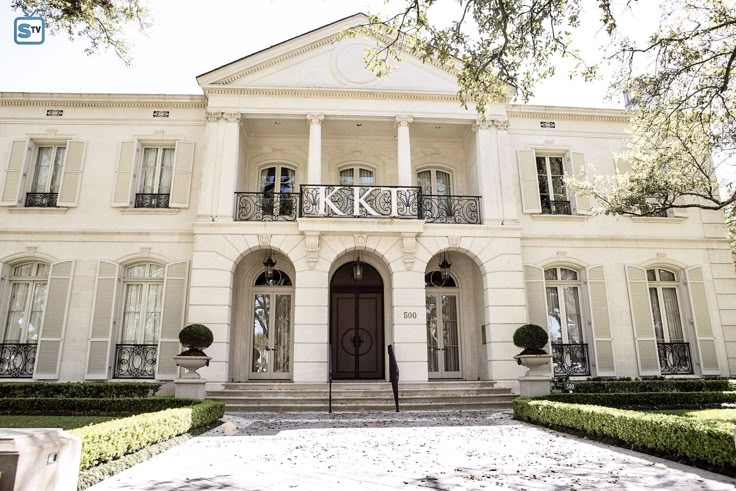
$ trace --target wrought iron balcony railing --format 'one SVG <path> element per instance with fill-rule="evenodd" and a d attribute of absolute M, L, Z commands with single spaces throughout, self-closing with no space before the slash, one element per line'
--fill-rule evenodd
<path fill-rule="evenodd" d="M 0 343 L 0 378 L 31 378 L 33 374 L 37 348 L 37 344 L 25 343 Z"/>
<path fill-rule="evenodd" d="M 155 371 L 157 360 L 157 344 L 117 344 L 115 351 L 115 362 L 113 372 L 113 378 L 122 379 L 151 379 L 155 378 Z"/>
<path fill-rule="evenodd" d="M 555 201 L 542 201 L 542 214 L 567 215 L 572 215 L 570 201 L 557 200 Z"/>
<path fill-rule="evenodd" d="M 480 203 L 481 198 L 477 196 L 437 195 L 421 195 L 422 209 L 422 216 L 427 223 L 460 224 L 481 224 Z"/>
<path fill-rule="evenodd" d="M 421 194 L 421 188 L 409 186 L 375 186 L 319 185 L 302 185 L 300 189 L 300 217 L 360 218 L 358 217 L 377 218 L 422 219 Z"/>
<path fill-rule="evenodd" d="M 299 193 L 268 193 L 246 192 L 238 192 L 236 195 L 236 206 L 234 219 L 237 221 L 295 221 L 298 213 Z"/>
<path fill-rule="evenodd" d="M 135 200 L 135 208 L 169 208 L 170 194 L 159 194 L 141 193 L 137 193 Z"/>
<path fill-rule="evenodd" d="M 658 342 L 657 345 L 661 374 L 664 375 L 676 375 L 693 374 L 693 367 L 689 343 L 682 342 L 668 343 L 662 343 Z"/>
<path fill-rule="evenodd" d="M 559 343 L 552 343 L 551 348 L 553 357 L 554 377 L 584 376 L 590 376 L 590 368 L 587 343 L 569 343 L 565 344 Z"/>
<path fill-rule="evenodd" d="M 56 207 L 57 203 L 58 193 L 26 193 L 25 207 Z"/>

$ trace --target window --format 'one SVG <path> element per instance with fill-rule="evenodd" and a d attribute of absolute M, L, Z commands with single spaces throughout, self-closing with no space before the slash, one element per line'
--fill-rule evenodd
<path fill-rule="evenodd" d="M 348 167 L 344 168 L 339 171 L 339 184 L 342 186 L 351 186 L 355 185 L 362 186 L 371 186 L 375 184 L 375 176 L 373 171 L 369 169 L 355 166 L 357 167 Z"/>
<path fill-rule="evenodd" d="M 440 271 L 433 271 L 425 275 L 425 297 L 427 340 L 428 371 L 430 378 L 456 378 L 461 376 L 461 357 L 459 336 L 460 324 L 460 318 L 458 309 L 459 301 L 459 293 L 455 279 L 451 275 L 443 279 Z"/>
<path fill-rule="evenodd" d="M 425 170 L 417 173 L 417 184 L 422 190 L 422 195 L 438 195 L 447 196 L 452 194 L 451 183 L 451 177 L 449 173 L 444 171 L 433 169 Z"/>
<path fill-rule="evenodd" d="M 272 379 L 288 378 L 291 371 L 291 342 L 293 294 L 292 282 L 289 276 L 283 271 L 275 269 L 273 279 L 267 280 L 264 272 L 259 275 L 254 282 L 253 296 L 252 331 L 251 335 L 252 349 L 250 368 L 250 377 Z"/>
<path fill-rule="evenodd" d="M 66 145 L 63 146 L 40 146 L 37 148 L 35 165 L 32 170 L 31 185 L 28 193 L 26 196 L 26 207 L 55 207 L 56 205 L 59 192 L 66 150 Z"/>
<path fill-rule="evenodd" d="M 49 266 L 42 263 L 26 263 L 14 267 L 11 274 L 9 287 L 10 293 L 7 316 L 5 322 L 2 343 L 23 343 L 34 344 L 38 342 L 39 333 L 45 310 L 48 284 Z"/>
<path fill-rule="evenodd" d="M 571 214 L 570 201 L 564 183 L 564 166 L 563 157 L 559 156 L 544 156 L 536 155 L 536 164 L 539 187 L 541 207 L 543 214 L 563 214 L 567 215 Z"/>
<path fill-rule="evenodd" d="M 143 147 L 141 169 L 135 203 L 136 208 L 168 208 L 171 188 L 175 156 L 175 147 Z"/>
<path fill-rule="evenodd" d="M 544 273 L 548 313 L 548 325 L 552 344 L 578 344 L 584 342 L 580 296 L 581 283 L 578 272 L 564 267 L 547 268 Z"/>
<path fill-rule="evenodd" d="M 267 167 L 262 169 L 260 176 L 260 192 L 263 193 L 262 204 L 263 214 L 266 216 L 273 216 L 277 214 L 281 216 L 286 216 L 294 214 L 295 203 L 294 199 L 287 193 L 294 193 L 295 185 L 295 169 L 281 165 Z"/>
<path fill-rule="evenodd" d="M 124 279 L 124 296 L 121 337 L 121 344 L 158 344 L 159 332 L 160 334 L 165 266 L 152 263 L 142 263 L 126 268 Z"/>
<path fill-rule="evenodd" d="M 648 288 L 656 338 L 658 343 L 685 342 L 682 321 L 678 289 L 678 278 L 676 273 L 669 270 L 656 268 L 647 270 Z"/>

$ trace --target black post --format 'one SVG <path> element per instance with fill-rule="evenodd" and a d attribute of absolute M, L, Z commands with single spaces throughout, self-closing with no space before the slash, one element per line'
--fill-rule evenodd
<path fill-rule="evenodd" d="M 329 378 L 328 401 L 328 413 L 332 413 L 332 380 L 333 376 L 332 369 L 332 354 L 331 343 L 328 346 L 329 351 L 328 356 L 328 374 Z"/>
<path fill-rule="evenodd" d="M 396 408 L 396 412 L 399 412 L 399 395 L 398 391 L 399 375 L 399 370 L 393 349 L 393 345 L 388 345 L 389 365 L 389 372 L 390 380 L 392 387 L 395 404 Z"/>

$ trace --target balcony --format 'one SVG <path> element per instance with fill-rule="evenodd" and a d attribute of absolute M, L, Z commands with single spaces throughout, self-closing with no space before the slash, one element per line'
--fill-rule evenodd
<path fill-rule="evenodd" d="M 570 200 L 566 201 L 562 200 L 550 201 L 543 200 L 541 206 L 542 204 L 542 214 L 561 215 L 572 215 Z"/>
<path fill-rule="evenodd" d="M 170 194 L 151 194 L 137 193 L 135 199 L 135 208 L 169 208 L 169 202 Z"/>
<path fill-rule="evenodd" d="M 157 360 L 157 344 L 117 344 L 115 350 L 115 360 L 113 370 L 113 378 L 118 379 L 154 379 Z"/>
<path fill-rule="evenodd" d="M 36 357 L 37 345 L 29 343 L 2 343 L 0 346 L 0 378 L 32 378 Z"/>
<path fill-rule="evenodd" d="M 58 193 L 26 193 L 25 207 L 56 207 L 57 203 Z"/>
<path fill-rule="evenodd" d="M 552 343 L 551 347 L 553 358 L 554 377 L 590 376 L 590 368 L 588 352 L 588 345 L 585 343 L 568 343 L 570 344 Z"/>
<path fill-rule="evenodd" d="M 693 374 L 693 367 L 689 344 L 684 342 L 666 343 L 657 342 L 657 347 L 659 358 L 660 369 L 662 375 L 680 375 Z"/>
<path fill-rule="evenodd" d="M 239 192 L 234 194 L 236 199 L 234 221 L 294 221 L 298 218 L 379 218 L 424 220 L 428 223 L 457 224 L 481 224 L 481 198 L 477 196 L 435 195 L 422 195 L 420 187 L 379 186 L 302 185 L 299 193 L 273 193 Z"/>

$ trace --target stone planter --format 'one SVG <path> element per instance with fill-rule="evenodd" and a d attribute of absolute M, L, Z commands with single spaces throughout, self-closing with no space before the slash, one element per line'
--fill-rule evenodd
<path fill-rule="evenodd" d="M 197 370 L 205 366 L 212 359 L 207 356 L 182 356 L 178 355 L 173 357 L 177 365 L 186 369 L 187 371 L 182 377 L 182 379 L 199 379 L 202 377 L 197 372 Z"/>
<path fill-rule="evenodd" d="M 177 365 L 186 369 L 187 371 L 182 377 L 174 381 L 175 389 L 175 397 L 179 398 L 196 399 L 204 399 L 206 395 L 206 380 L 202 378 L 197 372 L 198 369 L 203 367 L 208 363 L 211 358 L 206 356 L 180 356 L 178 355 L 173 357 Z"/>
<path fill-rule="evenodd" d="M 520 395 L 524 396 L 533 395 L 545 395 L 550 393 L 551 375 L 548 365 L 552 358 L 552 354 L 543 354 L 541 355 L 518 355 L 514 356 L 518 364 L 528 368 L 527 373 L 518 379 L 520 386 Z"/>

